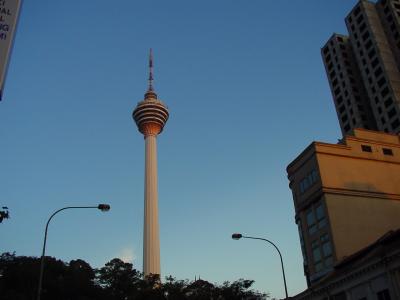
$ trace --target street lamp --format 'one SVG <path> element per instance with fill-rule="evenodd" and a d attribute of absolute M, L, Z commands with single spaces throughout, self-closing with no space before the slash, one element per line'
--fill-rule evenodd
<path fill-rule="evenodd" d="M 281 253 L 277 246 L 272 242 L 269 240 L 262 238 L 247 236 L 245 236 L 239 233 L 235 233 L 233 234 L 232 235 L 232 239 L 237 240 L 238 240 L 241 238 L 253 239 L 266 241 L 267 242 L 274 246 L 276 250 L 277 250 L 280 257 L 282 271 L 284 284 L 285 291 L 286 297 L 287 300 L 288 296 L 286 281 L 284 269 L 283 261 Z"/>
<path fill-rule="evenodd" d="M 96 206 L 75 206 L 65 207 L 58 210 L 53 213 L 48 220 L 46 224 L 45 231 L 43 246 L 41 258 L 40 271 L 38 289 L 37 300 L 41 300 L 41 293 L 43 277 L 44 265 L 45 250 L 46 246 L 47 236 L 48 227 L 51 220 L 56 214 L 64 210 L 69 209 L 82 209 L 87 208 L 94 209 L 92 208 L 98 209 L 104 212 L 110 210 L 110 205 L 106 204 L 100 204 Z"/>

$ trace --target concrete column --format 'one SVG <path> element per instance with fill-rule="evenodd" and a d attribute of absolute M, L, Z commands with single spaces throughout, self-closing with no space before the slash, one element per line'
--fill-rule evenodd
<path fill-rule="evenodd" d="M 149 134 L 145 136 L 145 179 L 144 202 L 144 232 L 143 253 L 144 257 L 143 264 L 143 271 L 145 275 L 154 274 L 160 274 L 160 255 L 159 234 L 158 211 L 157 164 L 157 151 L 156 134 Z"/>

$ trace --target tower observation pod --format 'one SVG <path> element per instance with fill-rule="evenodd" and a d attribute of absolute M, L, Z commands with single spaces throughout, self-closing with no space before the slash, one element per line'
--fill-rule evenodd
<path fill-rule="evenodd" d="M 145 171 L 144 194 L 144 222 L 143 245 L 143 272 L 146 277 L 151 274 L 160 276 L 160 250 L 159 233 L 158 210 L 158 190 L 157 167 L 157 137 L 162 131 L 164 126 L 168 119 L 169 115 L 168 108 L 158 99 L 153 87 L 153 62 L 152 51 L 150 48 L 149 65 L 149 84 L 148 89 L 144 96 L 144 100 L 139 102 L 133 112 L 132 115 L 140 133 L 144 134 L 145 144 Z"/>

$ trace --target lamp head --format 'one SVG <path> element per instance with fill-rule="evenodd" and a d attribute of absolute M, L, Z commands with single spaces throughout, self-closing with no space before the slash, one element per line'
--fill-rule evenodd
<path fill-rule="evenodd" d="M 234 233 L 233 235 L 232 233 L 232 239 L 236 240 L 240 240 L 238 239 L 242 238 L 242 234 L 238 233 Z"/>
<path fill-rule="evenodd" d="M 97 208 L 102 211 L 105 212 L 109 211 L 110 209 L 110 205 L 108 204 L 99 204 Z"/>

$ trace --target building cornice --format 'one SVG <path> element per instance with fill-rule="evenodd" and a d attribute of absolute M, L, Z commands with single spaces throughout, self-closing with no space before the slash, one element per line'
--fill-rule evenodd
<path fill-rule="evenodd" d="M 336 188 L 332 188 L 324 186 L 321 188 L 323 194 L 336 194 L 350 196 L 356 196 L 370 198 L 376 198 L 392 200 L 400 200 L 400 194 L 395 194 L 379 192 L 365 191 L 356 190 L 352 189 Z"/>

